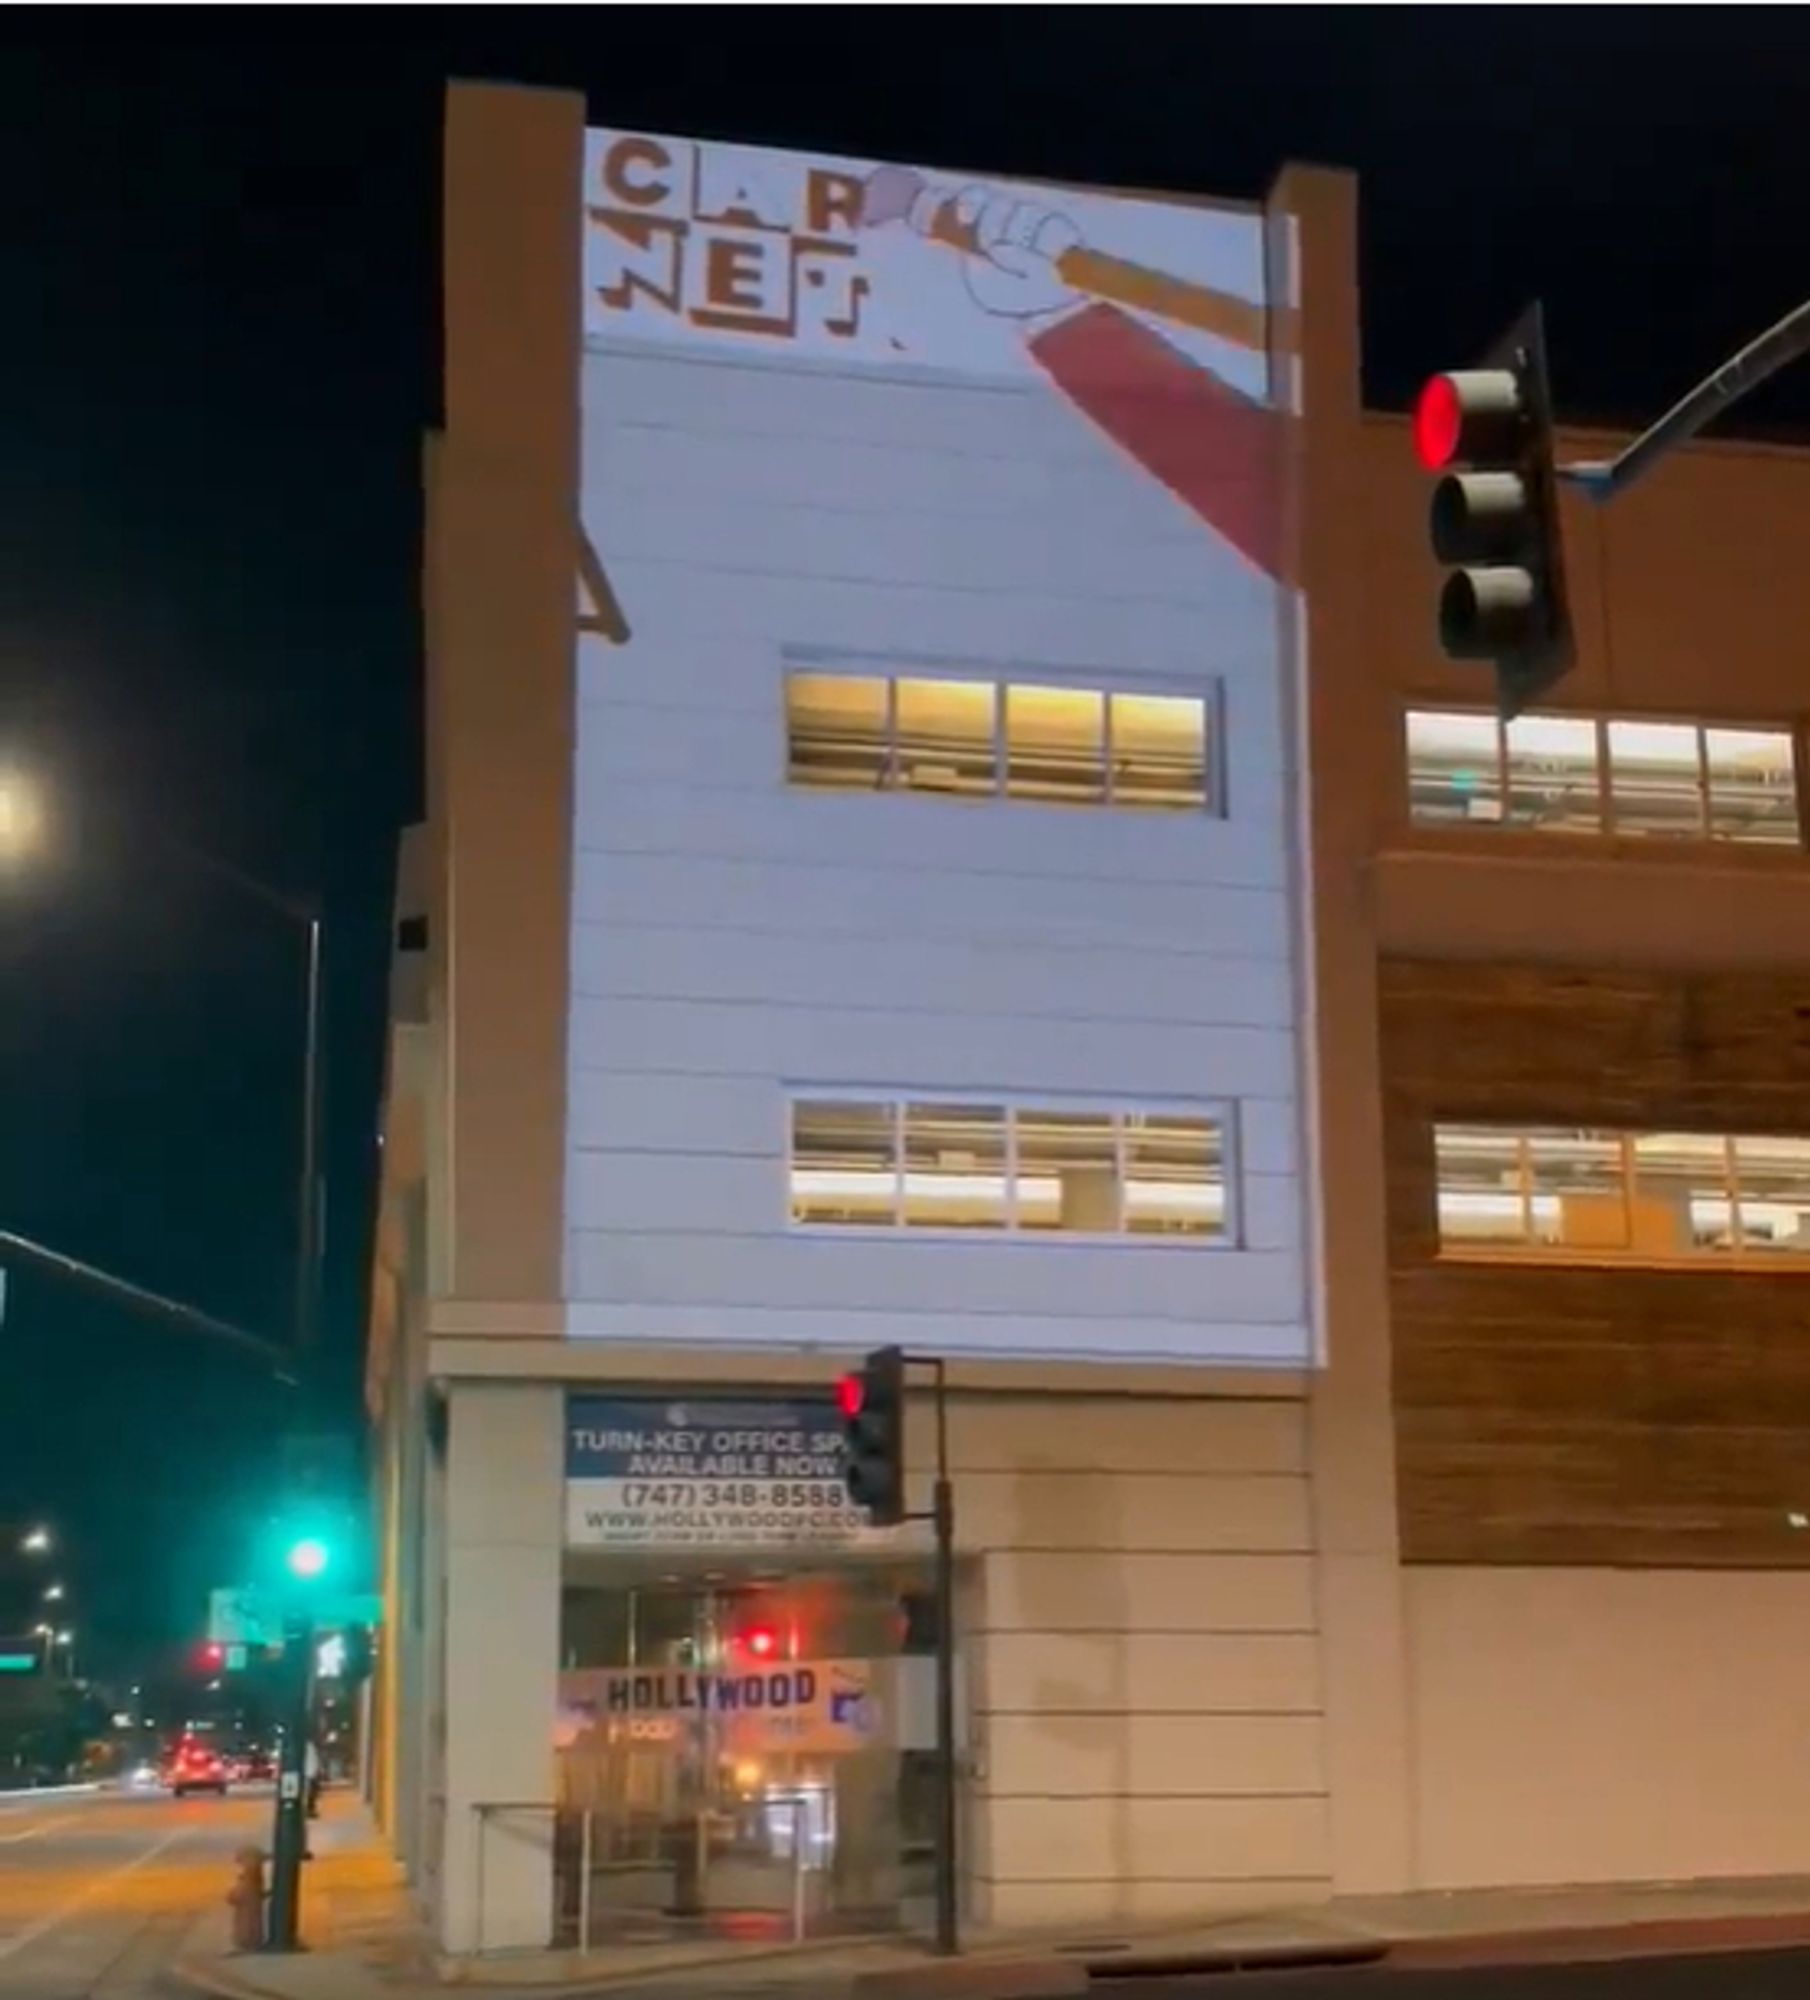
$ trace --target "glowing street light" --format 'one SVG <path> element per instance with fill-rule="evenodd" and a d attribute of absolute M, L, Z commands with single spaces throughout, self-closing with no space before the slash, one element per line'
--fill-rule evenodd
<path fill-rule="evenodd" d="M 44 843 L 48 818 L 41 791 L 23 772 L 0 768 L 0 863 L 27 860 L 36 855 Z"/>
<path fill-rule="evenodd" d="M 23 1552 L 34 1554 L 47 1554 L 52 1546 L 52 1538 L 49 1528 L 40 1525 L 31 1529 L 21 1540 L 20 1547 Z"/>
<path fill-rule="evenodd" d="M 43 1593 L 44 1601 L 49 1602 L 59 1602 L 65 1597 L 65 1587 L 58 1581 L 47 1586 Z"/>

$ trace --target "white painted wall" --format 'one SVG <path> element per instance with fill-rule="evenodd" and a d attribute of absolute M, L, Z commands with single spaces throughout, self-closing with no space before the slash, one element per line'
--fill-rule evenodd
<path fill-rule="evenodd" d="M 1306 1358 L 1283 734 L 1273 586 L 1033 374 L 1019 381 L 806 367 L 618 344 L 584 361 L 584 518 L 633 630 L 627 646 L 580 641 L 566 1290 L 575 1334 L 679 1342 L 857 1346 L 891 1340 L 955 1351 L 1293 1362 Z M 822 1086 L 1237 1101 L 1242 1210 L 1239 1247 L 849 1237 L 794 1232 L 786 1211 L 787 1090 Z M 915 661 L 1086 685 L 1222 690 L 1228 794 L 1223 818 L 788 789 L 782 681 L 787 660 L 907 668 Z"/>

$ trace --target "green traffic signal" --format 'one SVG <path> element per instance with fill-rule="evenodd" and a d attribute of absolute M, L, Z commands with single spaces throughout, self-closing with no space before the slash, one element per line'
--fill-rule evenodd
<path fill-rule="evenodd" d="M 325 1541 L 315 1536 L 303 1536 L 292 1542 L 286 1551 L 286 1565 L 291 1574 L 301 1581 L 312 1581 L 321 1577 L 331 1565 L 331 1549 Z"/>

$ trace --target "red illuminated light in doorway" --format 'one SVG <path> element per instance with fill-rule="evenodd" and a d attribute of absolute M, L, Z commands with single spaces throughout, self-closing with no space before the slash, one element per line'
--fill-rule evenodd
<path fill-rule="evenodd" d="M 770 1625 L 761 1624 L 745 1628 L 740 1635 L 740 1645 L 747 1654 L 758 1660 L 772 1659 L 778 1653 L 779 1639 L 777 1631 Z"/>

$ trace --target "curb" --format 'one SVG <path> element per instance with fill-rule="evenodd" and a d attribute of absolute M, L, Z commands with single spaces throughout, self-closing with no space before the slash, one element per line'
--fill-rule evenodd
<path fill-rule="evenodd" d="M 1560 1927 L 1516 1932 L 1478 1933 L 1387 1942 L 1384 1955 L 1390 1967 L 1405 1970 L 1599 1962 L 1670 1956 L 1721 1956 L 1771 1950 L 1810 1949 L 1810 1910 L 1747 1916 L 1639 1919 L 1623 1924 Z"/>
<path fill-rule="evenodd" d="M 1074 1958 L 1032 1957 L 940 1961 L 930 1960 L 918 1965 L 885 1968 L 854 1976 L 849 1988 L 856 2000 L 1062 2000 L 1087 1993 L 1090 1978 L 1085 1963 Z"/>
<path fill-rule="evenodd" d="M 1110 1982 L 1120 1979 L 1158 1979 L 1198 1974 L 1275 1973 L 1392 1965 L 1390 1945 L 1385 1940 L 1356 1938 L 1282 1944 L 1198 1948 L 1169 1951 L 1131 1951 L 1110 1956 L 1091 1955 L 1079 1960 L 1084 1986 L 1093 1981 Z"/>
<path fill-rule="evenodd" d="M 210 2000 L 281 2000 L 271 1988 L 240 1980 L 219 1970 L 216 1964 L 203 1965 L 193 1960 L 178 1959 L 172 1962 L 160 1976 L 160 1982 L 167 1991 L 177 1994 L 199 1994 L 210 1996 Z"/>
<path fill-rule="evenodd" d="M 1810 1948 L 1810 1909 L 1751 1916 L 1643 1919 L 1617 1924 L 1413 1937 L 1349 1937 L 1290 1943 L 1081 1951 L 1004 1952 L 943 1961 L 930 1958 L 835 1975 L 854 2000 L 1063 2000 L 1086 1994 L 1092 1982 L 1205 1975 L 1372 1968 L 1406 1972 L 1632 1961 L 1660 1957 L 1715 1957 Z M 505 2000 L 531 1992 L 540 2000 L 581 2000 L 581 1996 L 684 1994 L 688 1986 L 707 1985 L 726 1970 L 722 1960 L 707 1964 L 597 1971 L 576 1979 L 502 1981 L 429 1975 L 423 1989 L 480 2000 L 488 1988 Z M 175 1959 L 160 1977 L 166 1991 L 217 2000 L 285 2000 L 280 1990 L 227 1970 L 222 1960 Z M 786 1952 L 754 1952 L 754 1960 L 794 1955 Z M 798 2000 L 806 2000 L 811 1981 L 800 1980 Z"/>

